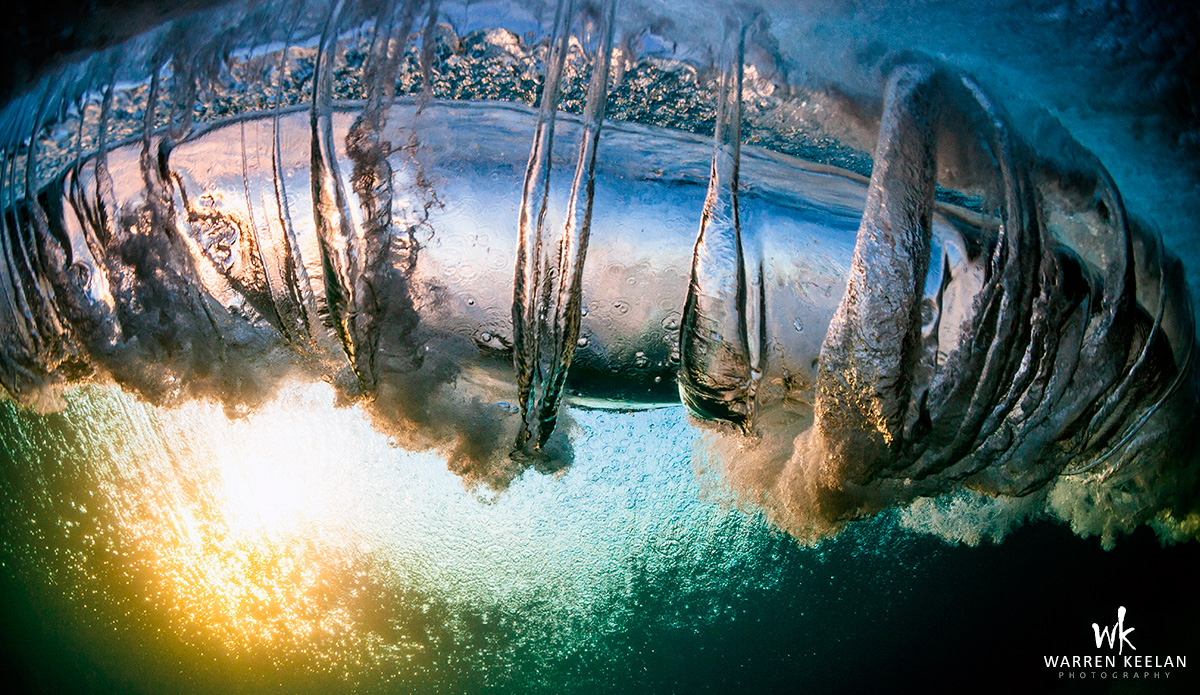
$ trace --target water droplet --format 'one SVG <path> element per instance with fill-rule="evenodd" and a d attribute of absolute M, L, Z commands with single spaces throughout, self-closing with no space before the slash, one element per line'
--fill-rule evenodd
<path fill-rule="evenodd" d="M 657 383 L 661 383 L 662 381 L 662 377 L 660 376 L 655 376 L 654 378 L 654 382 Z"/>
<path fill-rule="evenodd" d="M 636 278 L 631 276 L 631 277 L 627 278 L 627 284 L 632 286 L 637 284 L 637 280 Z"/>
<path fill-rule="evenodd" d="M 797 318 L 793 323 L 794 329 L 798 332 L 803 332 L 803 326 L 802 322 Z"/>
<path fill-rule="evenodd" d="M 491 341 L 492 337 L 490 333 L 485 331 L 479 336 L 483 342 L 487 342 Z"/>
<path fill-rule="evenodd" d="M 663 320 L 662 325 L 664 329 L 673 331 L 679 329 L 679 323 L 678 316 L 673 314 L 668 316 Z"/>
<path fill-rule="evenodd" d="M 682 545 L 678 540 L 672 539 L 668 539 L 661 542 L 657 549 L 665 556 L 668 557 L 676 557 L 682 552 Z"/>
<path fill-rule="evenodd" d="M 472 298 L 468 298 L 467 300 L 467 304 L 471 306 L 473 306 L 475 304 L 475 300 Z"/>
<path fill-rule="evenodd" d="M 90 266 L 81 262 L 75 262 L 70 267 L 71 276 L 78 288 L 86 288 L 89 284 L 92 271 Z"/>
<path fill-rule="evenodd" d="M 619 300 L 613 303 L 613 307 L 619 312 L 623 314 L 628 312 L 628 306 L 623 300 Z"/>
<path fill-rule="evenodd" d="M 586 337 L 580 337 L 577 341 L 577 347 L 586 347 L 589 343 L 589 339 Z"/>
<path fill-rule="evenodd" d="M 584 306 L 581 310 L 581 316 L 587 317 L 588 313 L 588 308 Z"/>

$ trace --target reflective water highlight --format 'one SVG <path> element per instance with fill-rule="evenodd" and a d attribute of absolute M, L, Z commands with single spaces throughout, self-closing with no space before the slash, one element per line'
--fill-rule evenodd
<path fill-rule="evenodd" d="M 154 409 L 114 390 L 90 388 L 73 395 L 63 417 L 17 415 L 6 405 L 4 441 L 21 443 L 6 456 L 5 563 L 41 562 L 63 593 L 67 615 L 97 614 L 101 623 L 132 624 L 133 631 L 165 629 L 193 659 L 215 658 L 243 686 L 282 677 L 320 691 L 323 677 L 371 690 L 390 681 L 451 693 L 492 664 L 520 665 L 531 673 L 498 671 L 484 681 L 502 687 L 553 688 L 559 663 L 543 674 L 520 654 L 524 644 L 563 659 L 584 651 L 609 661 L 630 655 L 619 645 L 633 624 L 657 631 L 736 623 L 740 596 L 780 590 L 777 562 L 791 545 L 757 518 L 728 507 L 727 493 L 699 488 L 689 460 L 694 434 L 676 409 L 630 415 L 572 412 L 578 431 L 576 465 L 559 477 L 526 474 L 500 496 L 467 491 L 436 456 L 401 452 L 375 431 L 359 409 L 335 408 L 332 388 L 297 384 L 286 387 L 277 400 L 244 419 L 229 420 L 215 404 L 194 403 L 169 410 Z M 846 545 L 883 558 L 903 540 L 893 523 L 881 522 L 848 537 Z M 655 617 L 643 615 L 647 601 L 676 605 Z M 830 549 L 811 555 L 816 573 Z M 260 682 L 245 670 L 266 666 Z M 456 652 L 478 638 L 475 653 Z"/>

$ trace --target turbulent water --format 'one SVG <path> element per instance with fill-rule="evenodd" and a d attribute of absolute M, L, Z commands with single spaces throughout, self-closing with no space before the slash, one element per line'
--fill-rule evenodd
<path fill-rule="evenodd" d="M 1046 55 L 983 66 L 994 47 L 967 48 L 949 27 L 917 37 L 864 8 L 714 7 L 712 23 L 656 3 L 342 2 L 229 4 L 168 21 L 122 43 L 47 68 L 20 87 L 0 114 L 4 259 L 0 266 L 5 472 L 4 558 L 14 585 L 46 583 L 50 592 L 12 589 L 16 602 L 72 616 L 45 653 L 85 653 L 107 689 L 127 679 L 133 689 L 288 689 L 553 690 L 564 678 L 586 687 L 692 688 L 678 655 L 693 648 L 732 654 L 739 618 L 787 631 L 748 595 L 769 594 L 820 636 L 856 573 L 881 571 L 876 609 L 893 616 L 928 548 L 914 533 L 974 546 L 1047 516 L 1112 545 L 1142 525 L 1185 549 L 1138 548 L 1156 567 L 1193 548 L 1198 524 L 1194 283 L 1188 164 L 1149 179 L 1179 183 L 1171 194 L 1136 176 L 1132 146 L 1097 142 L 1091 121 L 1063 109 L 1039 81 L 1063 68 Z M 1119 39 L 1186 28 L 1191 16 L 1145 19 L 1130 7 L 995 9 L 1036 19 L 1034 32 L 1098 25 Z M 1169 137 L 1190 148 L 1188 116 L 1108 107 L 1091 114 L 1099 124 L 1140 117 L 1149 152 Z M 716 668 L 705 686 L 751 687 L 773 678 Z M 772 668 L 810 663 L 787 641 L 763 649 Z M 1148 47 L 1166 94 L 1185 78 Z M 32 687 L 71 687 L 77 675 L 51 676 L 33 668 Z M 130 659 L 151 632 L 169 635 L 168 645 Z M 858 681 L 808 675 L 818 690 Z M 953 27 L 932 2 L 924 16 Z"/>

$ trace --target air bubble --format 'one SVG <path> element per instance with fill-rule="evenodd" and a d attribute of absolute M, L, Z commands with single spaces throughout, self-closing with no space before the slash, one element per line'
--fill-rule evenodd
<path fill-rule="evenodd" d="M 70 274 L 77 287 L 81 288 L 85 288 L 89 285 L 92 272 L 91 267 L 87 264 L 77 261 L 70 266 Z"/>

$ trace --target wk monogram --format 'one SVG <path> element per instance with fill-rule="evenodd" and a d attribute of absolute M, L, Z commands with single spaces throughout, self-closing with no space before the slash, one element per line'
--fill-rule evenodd
<path fill-rule="evenodd" d="M 1102 629 L 1096 622 L 1092 624 L 1095 637 L 1096 647 L 1100 648 L 1106 640 L 1110 649 L 1116 644 L 1119 654 L 1123 654 L 1123 646 L 1128 645 L 1132 651 L 1136 651 L 1136 647 L 1129 641 L 1128 636 L 1136 628 L 1124 628 L 1124 622 L 1126 608 L 1122 605 L 1118 610 L 1118 620 L 1111 628 L 1107 627 Z"/>

